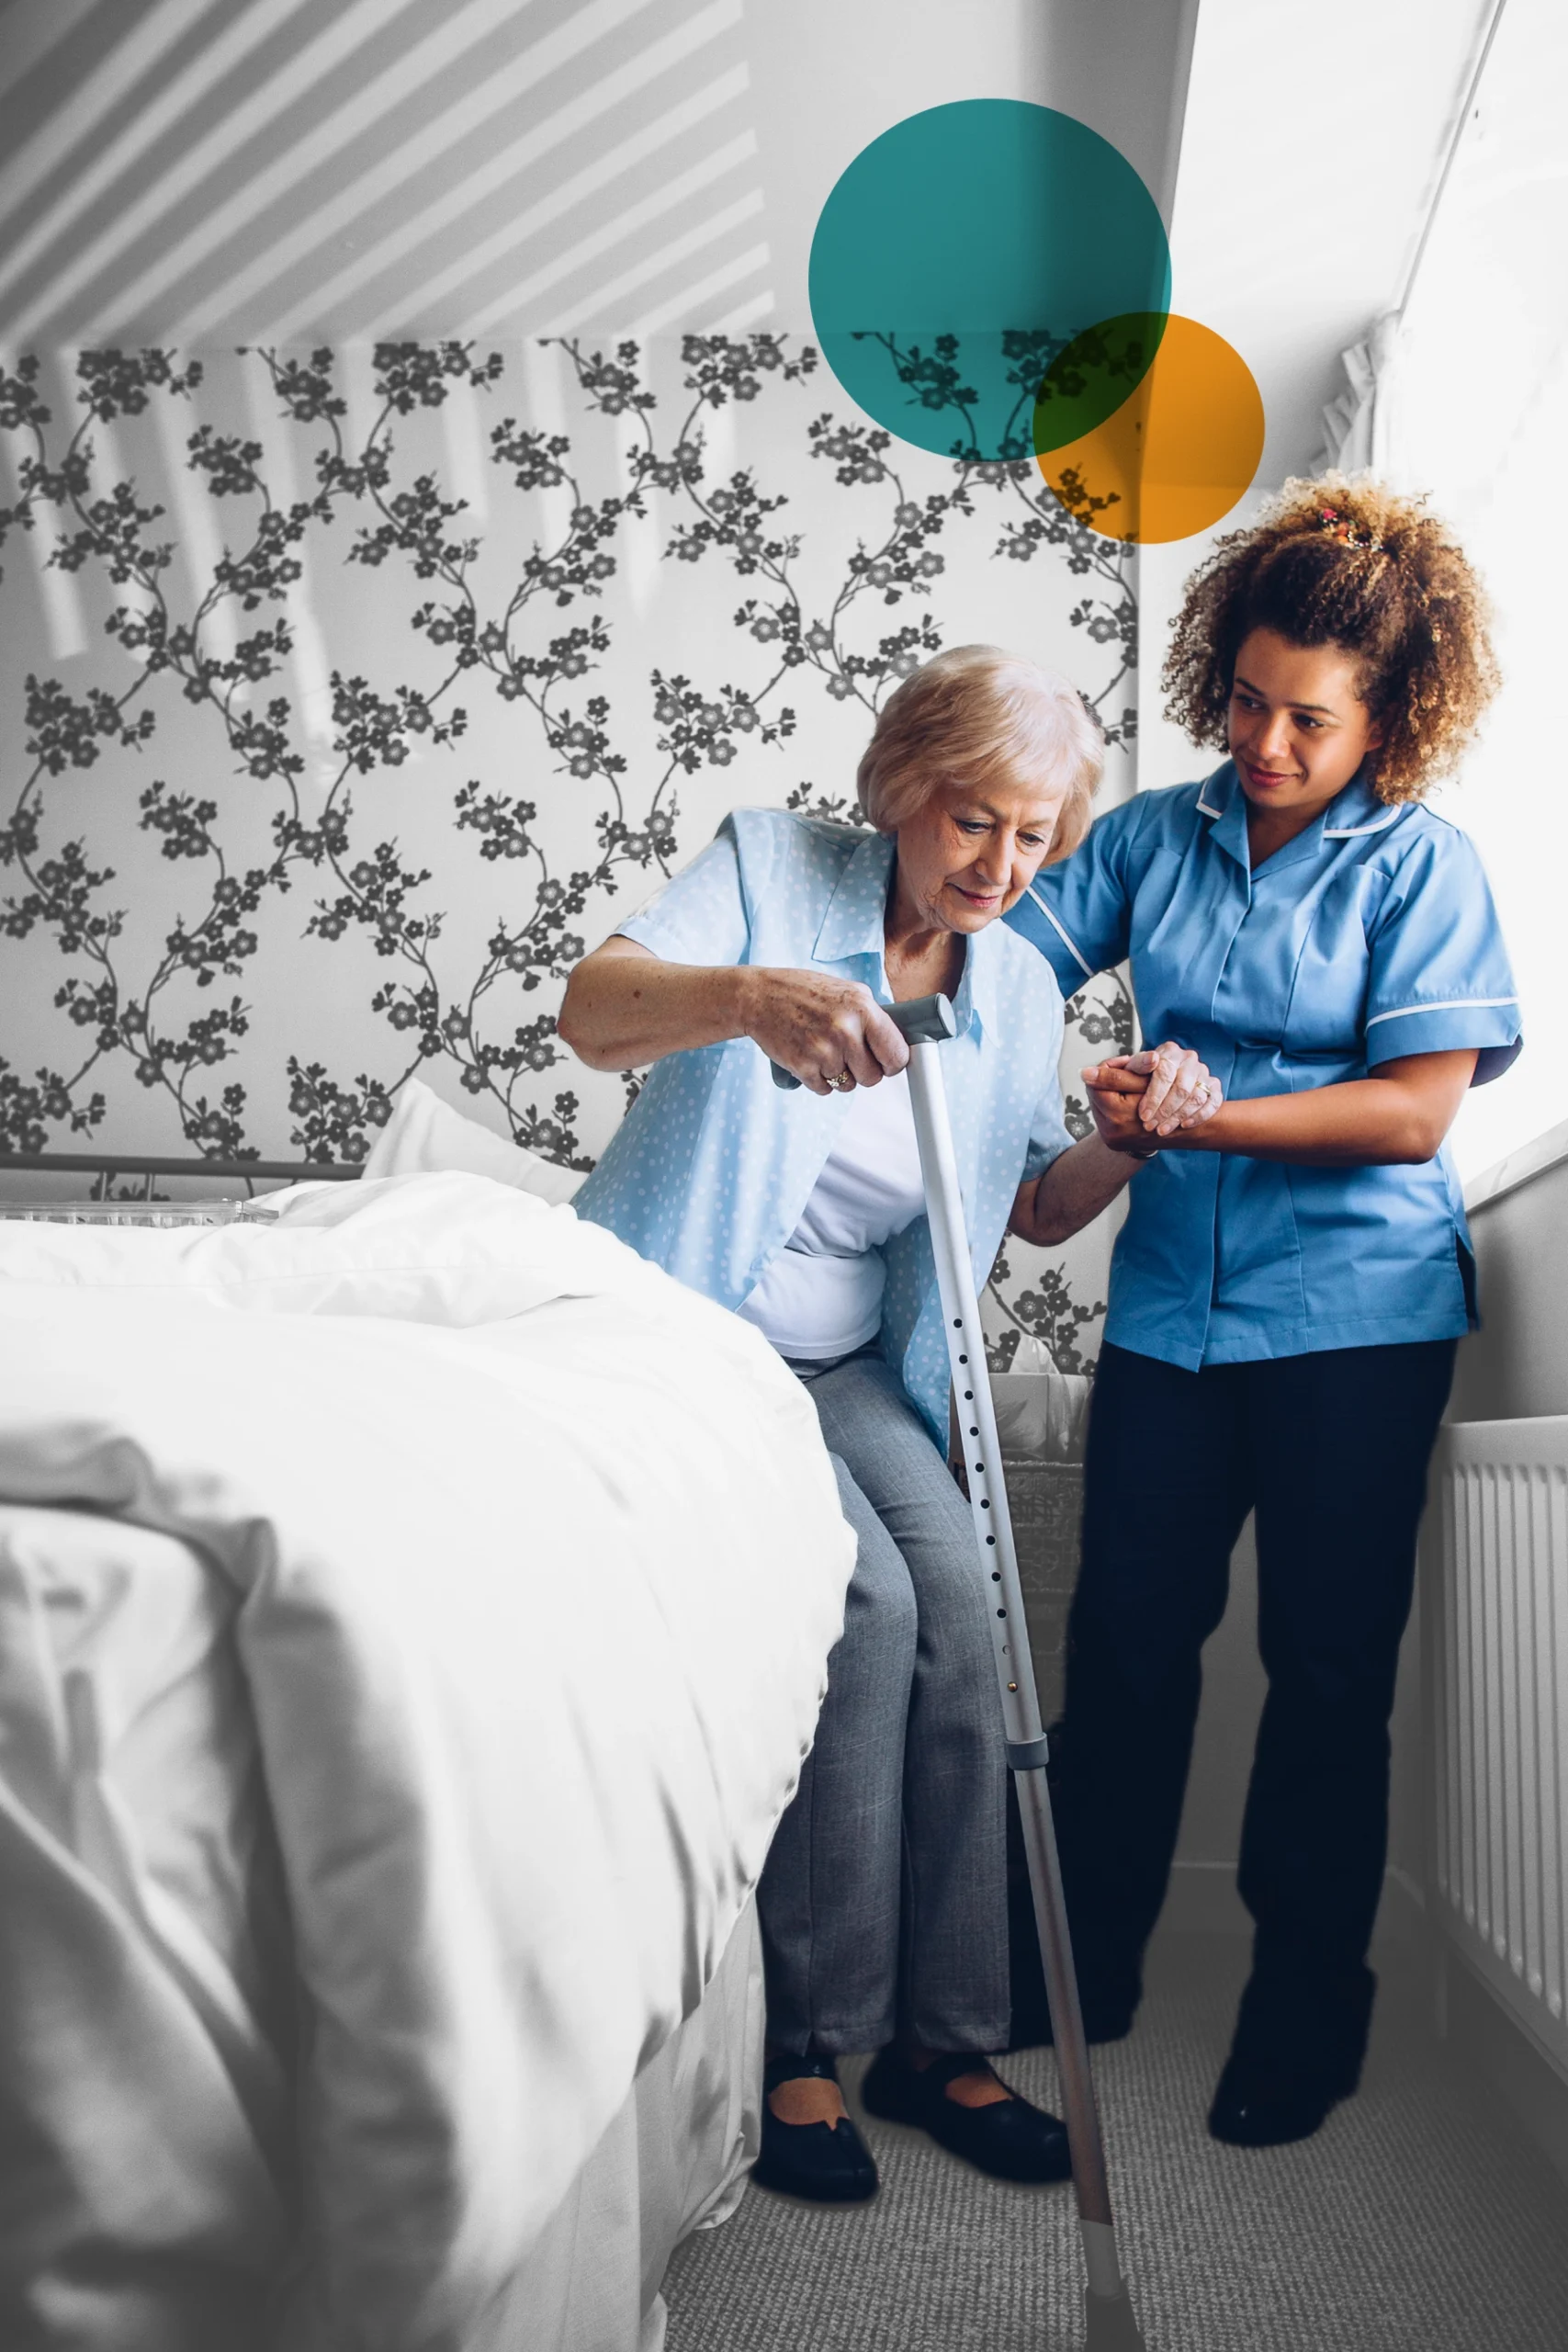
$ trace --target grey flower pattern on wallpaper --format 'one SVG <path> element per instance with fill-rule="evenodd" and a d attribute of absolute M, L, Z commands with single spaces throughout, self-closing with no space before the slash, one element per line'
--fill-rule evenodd
<path fill-rule="evenodd" d="M 846 817 L 853 749 L 825 774 L 809 739 L 839 706 L 852 747 L 897 681 L 955 637 L 941 608 L 955 554 L 1023 567 L 1087 656 L 1075 669 L 1114 747 L 1131 741 L 1137 620 L 1128 556 L 1047 494 L 1031 460 L 939 462 L 823 405 L 833 389 L 812 347 L 756 333 L 684 337 L 660 373 L 636 345 L 554 346 L 558 414 L 520 423 L 507 360 L 460 344 L 379 345 L 355 403 L 335 353 L 79 353 L 68 368 L 27 357 L 0 377 L 7 642 L 58 575 L 99 625 L 70 661 L 39 662 L 8 684 L 0 827 L 6 997 L 48 1046 L 17 1061 L 12 1021 L 0 1035 L 0 1153 L 32 1153 L 104 1133 L 128 1082 L 166 1106 L 168 1149 L 242 1159 L 281 1145 L 313 1161 L 361 1159 L 408 1076 L 442 1068 L 517 1142 L 577 1167 L 593 1157 L 552 1012 L 571 965 L 613 922 L 616 894 L 642 895 L 697 848 L 728 802 L 762 799 Z M 1031 1334 L 1068 1371 L 1089 1361 L 1104 1301 L 1077 1294 L 1056 1260 L 1010 1244 L 994 1274 L 987 1313 L 998 1365 Z M 1118 982 L 1102 980 L 1073 1001 L 1073 1052 L 1130 1045 L 1133 1009 Z M 697 614 L 673 661 L 648 662 L 626 566 L 637 545 L 643 606 Z M 889 365 L 927 406 L 952 397 L 940 360 L 889 346 Z M 478 415 L 463 488 L 445 476 L 440 412 Z M 334 950 L 342 973 L 299 1004 L 300 938 Z M 178 500 L 148 492 L 140 440 L 152 426 Z M 724 461 L 740 416 L 762 458 Z M 1020 403 L 1044 361 L 1018 339 Z M 317 687 L 301 688 L 307 634 L 316 640 Z"/>

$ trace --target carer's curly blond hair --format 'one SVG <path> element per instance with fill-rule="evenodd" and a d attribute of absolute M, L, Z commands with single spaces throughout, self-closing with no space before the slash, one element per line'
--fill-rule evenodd
<path fill-rule="evenodd" d="M 1252 527 L 1227 534 L 1189 582 L 1163 672 L 1168 714 L 1197 744 L 1225 748 L 1227 714 L 1237 652 L 1250 630 L 1268 628 L 1296 646 L 1337 645 L 1360 661 L 1362 698 L 1384 732 L 1371 762 L 1373 788 L 1385 804 L 1413 801 L 1456 766 L 1500 683 L 1490 639 L 1490 600 L 1464 555 L 1423 499 L 1399 495 L 1370 476 L 1328 472 L 1313 480 L 1290 480 Z"/>
<path fill-rule="evenodd" d="M 1088 832 L 1104 762 L 1104 732 L 1078 690 L 1060 676 L 992 645 L 948 648 L 902 682 L 884 707 L 856 774 L 860 804 L 869 822 L 885 834 L 895 831 L 944 785 L 960 784 L 978 791 L 993 781 L 1066 792 L 1049 853 L 1052 863 L 1069 854 Z"/>

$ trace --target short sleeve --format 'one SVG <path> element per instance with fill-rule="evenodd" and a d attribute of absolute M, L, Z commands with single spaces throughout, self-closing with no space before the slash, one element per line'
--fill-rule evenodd
<path fill-rule="evenodd" d="M 1071 1148 L 1075 1140 L 1065 1121 L 1060 1067 L 1065 1028 L 1060 989 L 1051 989 L 1051 1035 L 1047 1048 L 1050 1076 L 1032 1115 L 1027 1156 L 1021 1182 L 1029 1182 L 1043 1172 L 1061 1154 Z"/>
<path fill-rule="evenodd" d="M 1122 962 L 1128 954 L 1130 910 L 1126 854 L 1133 801 L 1097 819 L 1084 842 L 1067 859 L 1042 870 L 1004 920 L 1043 955 L 1054 970 L 1064 997 L 1075 995 L 1090 978 Z"/>
<path fill-rule="evenodd" d="M 1063 1153 L 1071 1148 L 1075 1140 L 1065 1123 L 1062 1091 L 1059 1079 L 1054 1079 L 1046 1093 L 1042 1097 L 1032 1120 L 1029 1149 L 1021 1182 L 1028 1182 L 1038 1177 Z"/>
<path fill-rule="evenodd" d="M 1365 1035 L 1368 1069 L 1407 1056 L 1474 1047 L 1480 1051 L 1472 1083 L 1483 1083 L 1504 1073 L 1522 1050 L 1517 990 L 1486 876 L 1472 842 L 1456 829 L 1438 820 L 1424 829 L 1393 876 L 1371 937 Z"/>
<path fill-rule="evenodd" d="M 615 926 L 616 933 L 639 944 L 662 959 L 672 963 L 703 966 L 738 965 L 746 957 L 750 930 L 736 830 L 728 818 L 713 842 L 640 908 Z"/>

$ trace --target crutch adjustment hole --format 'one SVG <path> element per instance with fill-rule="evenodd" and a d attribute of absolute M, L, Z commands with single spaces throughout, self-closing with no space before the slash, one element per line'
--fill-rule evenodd
<path fill-rule="evenodd" d="M 959 1363 L 963 1364 L 967 1363 L 968 1359 L 966 1354 L 961 1354 L 959 1358 Z"/>
<path fill-rule="evenodd" d="M 964 1397 L 965 1401 L 972 1401 L 973 1397 L 973 1391 L 964 1391 Z"/>
<path fill-rule="evenodd" d="M 991 1571 L 991 1577 L 993 1581 L 1001 1581 L 1001 1571 Z"/>
<path fill-rule="evenodd" d="M 969 1432 L 972 1436 L 978 1436 L 979 1433 L 977 1426 L 972 1426 Z"/>
<path fill-rule="evenodd" d="M 994 1545 L 996 1539 L 993 1535 L 987 1535 L 986 1540 L 987 1544 Z"/>
<path fill-rule="evenodd" d="M 983 1461 L 976 1463 L 975 1466 L 976 1473 L 983 1473 L 985 1466 Z"/>
<path fill-rule="evenodd" d="M 962 1317 L 953 1317 L 954 1328 L 962 1328 Z"/>
<path fill-rule="evenodd" d="M 998 1618 L 1005 1619 L 1007 1612 L 1005 1606 L 998 1608 L 997 1614 Z"/>
<path fill-rule="evenodd" d="M 991 1507 L 988 1498 L 981 1498 L 981 1506 L 982 1510 L 987 1510 Z"/>

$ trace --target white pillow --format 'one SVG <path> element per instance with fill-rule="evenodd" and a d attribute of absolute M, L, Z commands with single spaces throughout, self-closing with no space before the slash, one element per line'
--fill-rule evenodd
<path fill-rule="evenodd" d="M 379 1132 L 363 1169 L 365 1180 L 426 1172 L 456 1172 L 483 1175 L 555 1204 L 570 1203 L 584 1181 L 582 1172 L 564 1168 L 497 1135 L 494 1131 L 454 1110 L 423 1082 L 412 1077 L 399 1089 L 390 1120 Z"/>
<path fill-rule="evenodd" d="M 0 1295 L 12 1284 L 111 1295 L 102 1307 L 139 1313 L 175 1306 L 179 1293 L 190 1306 L 272 1315 L 384 1317 L 456 1328 L 502 1322 L 561 1296 L 647 1295 L 669 1279 L 604 1228 L 556 1204 L 472 1172 L 427 1172 L 300 1186 L 284 1197 L 276 1222 L 157 1228 L 0 1219 Z"/>

